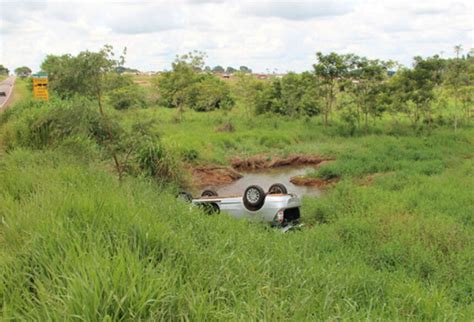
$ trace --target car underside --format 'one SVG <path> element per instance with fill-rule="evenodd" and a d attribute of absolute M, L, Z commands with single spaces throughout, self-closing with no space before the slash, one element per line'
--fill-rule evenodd
<path fill-rule="evenodd" d="M 245 191 L 243 196 L 219 196 L 214 190 L 204 190 L 200 198 L 194 198 L 189 194 L 185 193 L 184 199 L 195 205 L 203 208 L 207 213 L 212 214 L 222 212 L 226 213 L 238 219 L 245 219 L 253 221 L 261 221 L 271 223 L 271 225 L 280 227 L 295 226 L 299 224 L 301 202 L 298 196 L 287 192 L 286 187 L 281 184 L 275 184 L 270 187 L 269 192 L 264 192 L 262 188 L 256 185 L 249 186 Z"/>

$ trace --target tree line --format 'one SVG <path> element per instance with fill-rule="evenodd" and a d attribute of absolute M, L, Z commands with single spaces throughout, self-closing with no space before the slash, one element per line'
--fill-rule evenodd
<path fill-rule="evenodd" d="M 457 54 L 455 58 L 443 58 L 438 55 L 427 57 L 414 57 L 412 67 L 404 67 L 392 61 L 370 59 L 352 54 L 325 53 L 317 52 L 311 70 L 300 73 L 289 73 L 281 77 L 273 77 L 268 80 L 259 80 L 249 73 L 246 66 L 235 73 L 235 80 L 225 81 L 214 75 L 210 68 L 205 67 L 206 53 L 196 51 L 176 57 L 169 71 L 164 72 L 153 79 L 151 91 L 156 103 L 161 106 L 177 109 L 180 119 L 187 108 L 202 112 L 218 109 L 230 109 L 237 105 L 241 106 L 248 117 L 257 114 L 269 113 L 296 117 L 305 116 L 309 117 L 318 116 L 324 126 L 328 126 L 337 118 L 345 123 L 350 132 L 360 129 L 367 132 L 372 123 L 385 116 L 397 121 L 404 116 L 415 126 L 421 124 L 430 126 L 436 123 L 449 123 L 456 128 L 461 124 L 467 123 L 471 117 L 474 94 L 474 60 L 472 49 L 468 55 L 461 55 L 463 49 L 457 45 L 455 49 Z M 115 109 L 146 106 L 145 93 L 133 81 L 131 77 L 117 72 L 123 69 L 125 53 L 115 59 L 112 47 L 106 46 L 97 53 L 86 51 L 77 55 L 47 56 L 40 68 L 49 74 L 51 90 L 63 98 L 78 94 L 96 98 L 101 107 L 104 95 Z"/>
<path fill-rule="evenodd" d="M 414 126 L 421 123 L 430 125 L 434 122 L 451 122 L 456 128 L 461 120 L 470 121 L 474 95 L 474 56 L 469 56 L 446 59 L 437 55 L 424 58 L 418 56 L 414 58 L 412 68 L 403 67 L 391 61 L 373 60 L 351 54 L 342 55 L 335 53 L 325 54 L 318 52 L 313 70 L 298 74 L 290 73 L 281 78 L 262 83 L 246 81 L 246 91 L 251 92 L 246 103 L 251 105 L 257 114 L 270 112 L 289 116 L 304 115 L 311 116 L 320 115 L 324 125 L 328 127 L 332 115 L 337 111 L 340 118 L 351 128 L 359 127 L 367 131 L 370 119 L 375 120 L 389 114 L 395 121 L 402 115 L 406 115 Z"/>

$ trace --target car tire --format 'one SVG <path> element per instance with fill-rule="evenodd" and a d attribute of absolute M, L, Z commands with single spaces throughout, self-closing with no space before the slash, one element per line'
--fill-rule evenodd
<path fill-rule="evenodd" d="M 192 196 L 189 192 L 183 191 L 182 191 L 177 194 L 177 198 L 185 202 L 192 202 L 193 197 Z"/>
<path fill-rule="evenodd" d="M 271 185 L 268 191 L 268 194 L 286 194 L 288 193 L 287 189 L 284 184 L 278 183 L 274 183 L 276 184 Z"/>
<path fill-rule="evenodd" d="M 245 206 L 248 210 L 254 211 L 258 210 L 263 206 L 265 199 L 266 195 L 264 191 L 260 186 L 256 185 L 250 185 L 245 191 L 243 197 L 243 202 Z"/>
<path fill-rule="evenodd" d="M 212 215 L 220 213 L 220 209 L 218 205 L 215 203 L 203 203 L 199 206 L 201 206 L 204 212 L 208 215 Z"/>
<path fill-rule="evenodd" d="M 205 190 L 201 193 L 201 197 L 217 197 L 218 195 L 218 193 L 214 190 L 207 189 L 209 190 Z"/>

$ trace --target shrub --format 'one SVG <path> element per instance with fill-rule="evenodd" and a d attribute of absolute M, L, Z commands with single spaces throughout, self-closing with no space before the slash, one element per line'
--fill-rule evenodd
<path fill-rule="evenodd" d="M 125 87 L 121 87 L 113 90 L 109 93 L 109 102 L 115 109 L 120 110 L 132 108 L 142 108 L 146 107 L 146 103 L 144 99 L 144 94 L 140 87 L 136 85 L 130 85 Z"/>
<path fill-rule="evenodd" d="M 284 115 L 295 116 L 300 115 L 313 116 L 319 114 L 320 110 L 320 103 L 318 99 L 317 93 L 315 93 L 315 80 L 313 75 L 309 73 L 298 74 L 290 73 L 279 79 L 274 79 L 265 85 L 262 90 L 255 95 L 256 114 L 262 114 L 268 112 Z"/>
<path fill-rule="evenodd" d="M 118 124 L 115 121 L 101 117 L 95 104 L 88 100 L 77 97 L 71 100 L 52 100 L 46 104 L 37 109 L 33 105 L 17 114 L 14 120 L 4 129 L 4 137 L 7 148 L 13 148 L 17 146 L 29 147 L 37 149 L 57 146 L 66 138 L 72 136 L 82 136 L 92 139 L 101 144 L 108 140 L 108 132 L 116 134 L 120 131 Z"/>
<path fill-rule="evenodd" d="M 214 76 L 209 75 L 204 77 L 198 82 L 192 85 L 189 91 L 189 96 L 187 100 L 188 103 L 191 108 L 197 111 L 210 111 L 216 109 L 221 109 L 228 110 L 233 106 L 234 102 L 230 95 L 230 90 L 227 84 L 223 81 Z"/>
<path fill-rule="evenodd" d="M 159 94 L 159 102 L 165 106 L 171 108 L 180 108 L 186 106 L 197 111 L 210 111 L 216 109 L 228 109 L 232 107 L 234 102 L 231 96 L 229 87 L 226 83 L 215 76 L 210 74 L 199 73 L 188 64 L 181 62 L 173 65 L 173 70 L 162 74 L 155 82 L 156 88 Z"/>

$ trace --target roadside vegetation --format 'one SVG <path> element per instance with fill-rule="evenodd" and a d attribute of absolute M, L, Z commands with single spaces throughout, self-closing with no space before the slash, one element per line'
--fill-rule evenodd
<path fill-rule="evenodd" d="M 139 86 L 132 77 L 118 73 L 125 60 L 113 58 L 110 46 L 98 53 L 84 52 L 76 56 L 48 56 L 42 66 L 50 75 L 52 95 L 49 102 L 34 101 L 26 94 L 0 116 L 0 316 L 5 320 L 60 320 L 64 319 L 163 320 L 469 320 L 474 314 L 474 236 L 474 130 L 472 126 L 473 59 L 469 56 L 452 59 L 416 58 L 414 68 L 400 68 L 391 73 L 394 63 L 368 60 L 354 55 L 318 54 L 312 71 L 261 81 L 242 71 L 231 81 L 222 80 L 205 70 L 204 54 L 197 52 L 178 57 L 169 72 L 162 73 L 145 86 Z M 293 154 L 317 155 L 335 159 L 314 170 L 309 176 L 326 180 L 337 178 L 338 182 L 326 187 L 321 198 L 303 197 L 302 221 L 307 225 L 302 231 L 283 235 L 265 225 L 235 220 L 226 215 L 208 216 L 175 199 L 177 190 L 191 187 L 189 168 L 209 164 L 229 165 L 233 158 L 245 159 L 257 155 L 268 158 Z M 77 79 L 77 68 L 84 68 L 89 80 Z M 27 88 L 27 78 L 17 83 Z"/>

